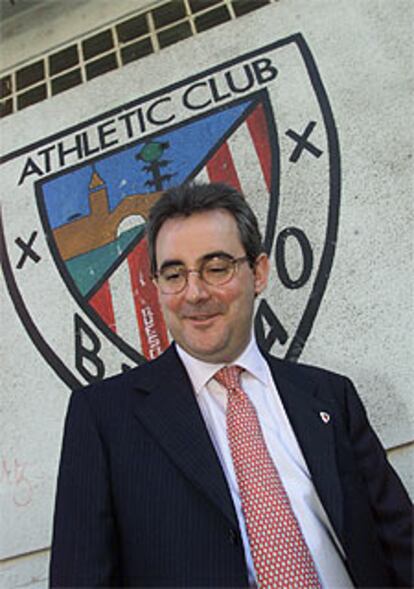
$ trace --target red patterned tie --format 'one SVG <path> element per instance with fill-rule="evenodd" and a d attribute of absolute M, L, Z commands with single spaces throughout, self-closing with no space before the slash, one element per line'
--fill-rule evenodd
<path fill-rule="evenodd" d="M 227 414 L 227 434 L 241 499 L 251 551 L 259 587 L 263 589 L 277 588 L 284 589 L 320 589 L 321 585 L 315 567 L 313 560 L 303 536 L 276 468 L 268 452 L 255 409 L 240 384 L 240 373 L 244 370 L 236 365 L 219 370 L 214 378 L 228 390 Z"/>

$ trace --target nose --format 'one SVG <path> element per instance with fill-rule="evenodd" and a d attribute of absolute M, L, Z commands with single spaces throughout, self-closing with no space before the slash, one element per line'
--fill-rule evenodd
<path fill-rule="evenodd" d="M 187 284 L 185 292 L 185 296 L 188 301 L 194 304 L 209 297 L 208 287 L 204 281 L 200 278 L 199 272 L 195 271 L 189 271 L 187 279 Z"/>

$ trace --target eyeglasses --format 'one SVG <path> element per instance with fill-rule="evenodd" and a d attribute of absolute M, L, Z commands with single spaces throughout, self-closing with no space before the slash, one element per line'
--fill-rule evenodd
<path fill-rule="evenodd" d="M 172 264 L 165 267 L 156 273 L 154 277 L 157 281 L 160 289 L 163 294 L 178 294 L 184 290 L 188 283 L 188 274 L 193 273 L 198 274 L 202 281 L 211 286 L 222 286 L 229 282 L 233 277 L 238 267 L 238 265 L 248 260 L 247 256 L 236 258 L 230 256 L 222 255 L 204 259 L 201 263 L 199 269 L 187 269 L 183 264 Z"/>

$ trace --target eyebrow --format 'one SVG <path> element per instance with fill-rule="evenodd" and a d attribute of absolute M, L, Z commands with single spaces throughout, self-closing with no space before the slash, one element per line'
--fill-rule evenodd
<path fill-rule="evenodd" d="M 218 257 L 230 259 L 234 259 L 235 256 L 223 250 L 218 250 L 211 252 L 207 253 L 197 260 L 197 263 L 200 264 L 211 259 Z M 184 262 L 179 259 L 174 259 L 168 260 L 167 258 L 162 264 L 159 269 L 159 272 L 168 267 L 175 266 L 185 266 Z"/>

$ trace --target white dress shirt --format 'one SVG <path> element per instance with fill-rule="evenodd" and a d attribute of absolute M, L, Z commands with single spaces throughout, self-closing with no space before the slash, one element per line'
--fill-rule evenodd
<path fill-rule="evenodd" d="M 255 407 L 268 450 L 281 478 L 304 537 L 314 560 L 323 588 L 328 589 L 353 587 L 342 558 L 343 552 L 313 485 L 310 474 L 278 393 L 268 365 L 258 348 L 253 336 L 251 341 L 240 357 L 232 363 L 245 369 L 240 378 L 242 387 Z M 213 378 L 215 374 L 225 364 L 213 364 L 204 362 L 191 356 L 177 345 L 177 351 L 189 375 L 202 414 L 228 483 L 238 520 L 243 543 L 250 581 L 253 586 L 256 582 L 256 578 L 241 503 L 239 491 L 227 437 L 226 422 L 227 390 Z"/>

